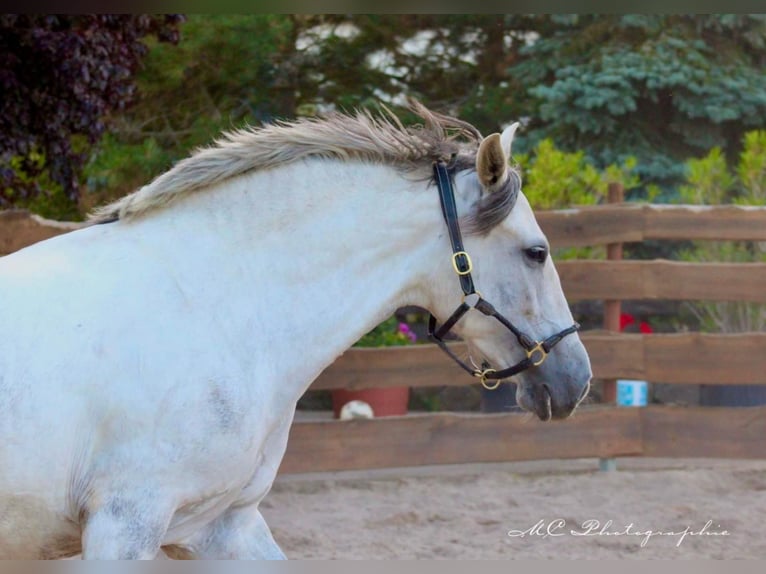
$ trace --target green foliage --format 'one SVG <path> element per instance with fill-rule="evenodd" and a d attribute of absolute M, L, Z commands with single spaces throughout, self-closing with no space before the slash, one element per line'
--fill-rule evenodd
<path fill-rule="evenodd" d="M 88 203 L 111 199 L 133 190 L 197 146 L 205 145 L 223 129 L 285 117 L 336 109 L 374 107 L 381 101 L 394 105 L 403 101 L 402 95 L 416 96 L 432 107 L 457 114 L 489 131 L 511 117 L 506 109 L 521 91 L 510 89 L 505 65 L 508 37 L 521 37 L 538 17 L 482 15 L 286 15 L 253 14 L 247 15 L 191 15 L 183 26 L 179 45 L 172 48 L 154 43 L 137 80 L 139 100 L 130 110 L 111 118 L 112 139 L 102 142 L 86 173 L 92 195 Z M 510 52 L 517 52 L 522 43 L 514 42 Z M 144 140 L 155 140 L 149 147 L 143 147 Z"/>
<path fill-rule="evenodd" d="M 439 394 L 434 393 L 434 394 L 421 393 L 419 394 L 413 394 L 410 400 L 410 410 L 420 410 L 428 412 L 439 412 L 449 410 L 445 407 Z M 415 403 L 413 409 L 413 402 Z"/>
<path fill-rule="evenodd" d="M 584 152 L 567 153 L 556 149 L 551 139 L 544 139 L 534 148 L 532 158 L 525 154 L 520 154 L 517 158 L 521 165 L 529 165 L 524 171 L 524 192 L 532 205 L 538 209 L 552 209 L 571 206 L 596 204 L 603 195 L 601 187 L 601 175 L 596 168 L 585 160 Z"/>
<path fill-rule="evenodd" d="M 635 158 L 629 157 L 620 165 L 611 164 L 601 171 L 588 161 L 583 151 L 567 152 L 557 149 L 551 140 L 545 139 L 538 143 L 531 155 L 518 154 L 514 157 L 523 168 L 524 177 L 523 190 L 534 209 L 558 209 L 597 204 L 605 200 L 609 183 L 621 183 L 627 191 L 637 186 L 641 183 L 635 173 L 637 165 Z M 587 258 L 604 258 L 604 248 L 592 248 L 572 248 L 555 250 L 555 258 L 560 259 Z"/>
<path fill-rule="evenodd" d="M 718 205 L 731 202 L 731 194 L 736 181 L 735 177 L 730 172 L 726 160 L 720 148 L 715 147 L 705 157 L 698 159 L 691 159 L 686 162 L 687 174 L 685 179 L 688 183 L 679 187 L 679 203 L 700 204 Z"/>
<path fill-rule="evenodd" d="M 686 203 L 714 205 L 733 203 L 744 205 L 766 205 L 766 131 L 746 132 L 743 143 L 743 149 L 734 173 L 729 170 L 720 148 L 713 148 L 704 158 L 688 160 L 687 165 L 687 184 L 679 188 L 679 201 Z M 727 332 L 763 331 L 766 326 L 766 305 L 741 302 L 701 302 L 689 304 L 689 308 L 705 330 Z M 682 260 L 702 262 L 766 263 L 766 245 L 759 242 L 730 242 L 710 241 L 706 242 L 695 242 L 692 248 L 681 252 Z"/>
<path fill-rule="evenodd" d="M 736 170 L 737 179 L 743 191 L 735 199 L 735 203 L 745 205 L 766 205 L 766 130 L 757 130 L 745 134 L 744 145 Z"/>
<path fill-rule="evenodd" d="M 92 155 L 85 172 L 90 193 L 87 204 L 99 203 L 124 195 L 172 166 L 173 162 L 185 157 L 195 148 L 210 143 L 221 131 L 282 116 L 294 115 L 294 97 L 286 75 L 289 71 L 278 66 L 285 53 L 294 49 L 293 22 L 290 16 L 264 14 L 242 15 L 207 14 L 190 16 L 184 26 L 177 47 L 154 42 L 137 78 L 138 98 L 134 106 L 112 119 L 110 137 L 103 140 Z"/>
<path fill-rule="evenodd" d="M 532 155 L 522 154 L 516 156 L 521 166 L 528 166 L 524 171 L 524 192 L 535 209 L 553 209 L 596 204 L 605 198 L 609 183 L 621 183 L 627 191 L 637 186 L 641 183 L 635 173 L 637 162 L 634 157 L 627 157 L 621 165 L 611 164 L 603 170 L 598 169 L 586 159 L 585 151 L 567 152 L 557 149 L 551 140 L 545 138 L 534 149 Z"/>
<path fill-rule="evenodd" d="M 117 135 L 109 133 L 105 136 L 92 154 L 85 170 L 87 188 L 89 193 L 86 198 L 88 206 L 98 203 L 103 203 L 119 195 L 132 191 L 148 182 L 160 173 L 170 168 L 175 157 L 172 151 L 163 148 L 154 137 L 148 137 L 142 141 L 130 142 L 121 142 Z"/>
<path fill-rule="evenodd" d="M 580 15 L 567 19 L 559 19 L 523 51 L 523 59 L 511 68 L 511 74 L 527 86 L 527 93 L 537 101 L 529 137 L 532 143 L 548 137 L 567 150 L 584 150 L 598 167 L 621 161 L 629 154 L 638 157 L 641 179 L 670 185 L 683 177 L 683 160 L 716 146 L 722 147 L 729 158 L 733 157 L 743 133 L 749 128 L 762 126 L 766 111 L 766 83 L 763 79 L 763 65 L 766 60 L 766 17 L 762 15 L 628 15 Z"/>
<path fill-rule="evenodd" d="M 154 46 L 138 79 L 140 98 L 139 106 L 131 112 L 132 116 L 148 121 L 143 130 L 187 130 L 206 116 L 211 116 L 223 125 L 293 114 L 292 106 L 283 110 L 276 98 L 281 71 L 277 67 L 280 53 L 294 49 L 293 22 L 289 16 L 266 14 L 239 15 L 207 14 L 190 16 L 183 27 L 180 41 L 177 47 L 158 44 Z"/>
<path fill-rule="evenodd" d="M 416 338 L 409 329 L 406 323 L 401 323 L 393 316 L 388 319 L 360 338 L 354 346 L 359 347 L 375 347 L 398 346 L 409 345 L 414 343 Z"/>
<path fill-rule="evenodd" d="M 546 139 L 563 152 L 582 153 L 581 164 L 598 171 L 601 181 L 585 166 L 574 182 L 598 201 L 605 181 L 624 175 L 625 168 L 642 183 L 631 190 L 630 198 L 669 200 L 685 176 L 684 161 L 717 146 L 729 165 L 736 163 L 744 132 L 762 127 L 766 113 L 766 83 L 762 71 L 766 58 L 766 15 L 622 15 L 366 14 L 298 15 L 248 14 L 244 15 L 192 15 L 183 26 L 178 47 L 153 41 L 137 80 L 137 104 L 111 114 L 108 126 L 111 137 L 102 141 L 86 169 L 90 204 L 115 198 L 148 181 L 198 146 L 209 143 L 222 129 L 341 108 L 373 107 L 381 101 L 395 108 L 412 95 L 436 110 L 460 116 L 488 135 L 515 118 L 525 120 L 525 129 L 516 136 L 515 149 L 531 154 Z M 541 206 L 554 203 L 555 189 L 544 190 L 546 176 L 528 178 L 530 194 L 538 184 Z M 562 201 L 587 199 L 580 191 L 565 191 Z M 563 158 L 553 166 L 567 173 Z"/>
<path fill-rule="evenodd" d="M 32 150 L 25 157 L 17 156 L 12 156 L 8 162 L 9 168 L 15 172 L 15 181 L 13 185 L 4 186 L 2 193 L 4 203 L 20 208 L 27 209 L 44 217 L 56 220 L 77 220 L 79 216 L 76 206 L 64 191 L 63 186 L 52 180 L 49 172 L 44 169 L 46 164 L 44 154 L 36 150 Z M 19 193 L 19 186 L 23 189 L 29 189 L 35 186 L 40 190 L 35 194 Z"/>
<path fill-rule="evenodd" d="M 0 196 L 0 206 L 26 206 L 54 212 L 75 212 L 80 195 L 80 177 L 88 146 L 98 141 L 105 129 L 104 118 L 110 111 L 122 109 L 130 104 L 135 90 L 134 74 L 147 50 L 144 39 L 153 35 L 162 41 L 175 41 L 180 16 L 120 15 L 0 14 L 0 66 L 3 92 L 0 101 L 0 185 L 4 192 Z"/>

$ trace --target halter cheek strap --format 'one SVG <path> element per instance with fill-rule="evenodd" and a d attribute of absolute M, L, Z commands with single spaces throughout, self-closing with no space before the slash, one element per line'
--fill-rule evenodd
<path fill-rule="evenodd" d="M 428 333 L 430 339 L 435 343 L 463 369 L 473 376 L 477 377 L 485 388 L 492 390 L 498 387 L 502 379 L 510 377 L 529 368 L 539 366 L 544 362 L 552 348 L 566 336 L 576 332 L 581 326 L 577 323 L 541 341 L 537 341 L 519 329 L 485 300 L 475 288 L 471 274 L 473 267 L 471 259 L 463 246 L 455 198 L 446 166 L 439 160 L 433 166 L 435 178 L 439 192 L 441 208 L 448 231 L 452 248 L 452 266 L 459 279 L 463 295 L 462 302 L 441 326 L 437 326 L 437 319 L 431 314 L 429 318 Z M 469 365 L 456 356 L 443 339 L 464 315 L 473 308 L 489 317 L 493 317 L 513 333 L 526 353 L 526 358 L 512 366 L 501 370 L 496 370 L 488 367 L 481 369 Z"/>

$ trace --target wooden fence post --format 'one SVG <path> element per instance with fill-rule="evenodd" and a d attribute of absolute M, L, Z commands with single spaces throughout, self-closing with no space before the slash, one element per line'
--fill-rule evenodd
<path fill-rule="evenodd" d="M 604 329 L 611 332 L 620 333 L 621 300 L 604 300 Z M 603 381 L 602 403 L 614 405 L 617 399 L 617 379 L 608 379 Z M 624 189 L 622 183 L 609 183 L 607 201 L 610 205 L 624 202 Z M 623 243 L 608 243 L 606 256 L 608 260 L 623 260 Z M 601 458 L 599 462 L 599 468 L 603 471 L 616 470 L 616 458 Z"/>

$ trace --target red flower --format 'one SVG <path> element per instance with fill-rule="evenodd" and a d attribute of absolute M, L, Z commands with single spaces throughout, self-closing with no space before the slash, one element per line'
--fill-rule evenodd
<path fill-rule="evenodd" d="M 648 334 L 653 333 L 653 330 L 649 324 L 645 321 L 641 321 L 639 325 L 639 330 L 641 333 Z"/>
<path fill-rule="evenodd" d="M 620 316 L 620 332 L 624 331 L 627 327 L 636 323 L 636 319 L 633 315 L 626 313 L 622 313 Z M 638 325 L 638 330 L 640 333 L 647 334 L 653 333 L 653 330 L 649 324 L 645 321 L 641 321 Z"/>
<path fill-rule="evenodd" d="M 621 313 L 620 318 L 620 331 L 624 331 L 627 326 L 635 323 L 635 319 L 632 315 L 625 313 Z"/>

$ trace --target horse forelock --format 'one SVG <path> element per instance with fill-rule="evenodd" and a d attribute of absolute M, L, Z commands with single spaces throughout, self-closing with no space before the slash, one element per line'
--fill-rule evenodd
<path fill-rule="evenodd" d="M 281 166 L 309 157 L 380 163 L 410 171 L 428 168 L 436 160 L 452 161 L 458 171 L 473 167 L 476 151 L 482 138 L 481 133 L 467 122 L 431 111 L 417 102 L 410 102 L 410 108 L 424 123 L 407 127 L 385 106 L 378 115 L 363 110 L 351 114 L 333 113 L 317 118 L 303 118 L 292 121 L 280 121 L 260 127 L 240 129 L 225 133 L 209 147 L 201 148 L 137 191 L 94 211 L 88 219 L 94 223 L 103 223 L 121 219 L 132 219 L 173 202 L 189 194 L 249 172 Z M 499 212 L 499 197 L 504 192 L 499 191 L 497 196 L 476 213 L 476 227 L 483 231 Z"/>

